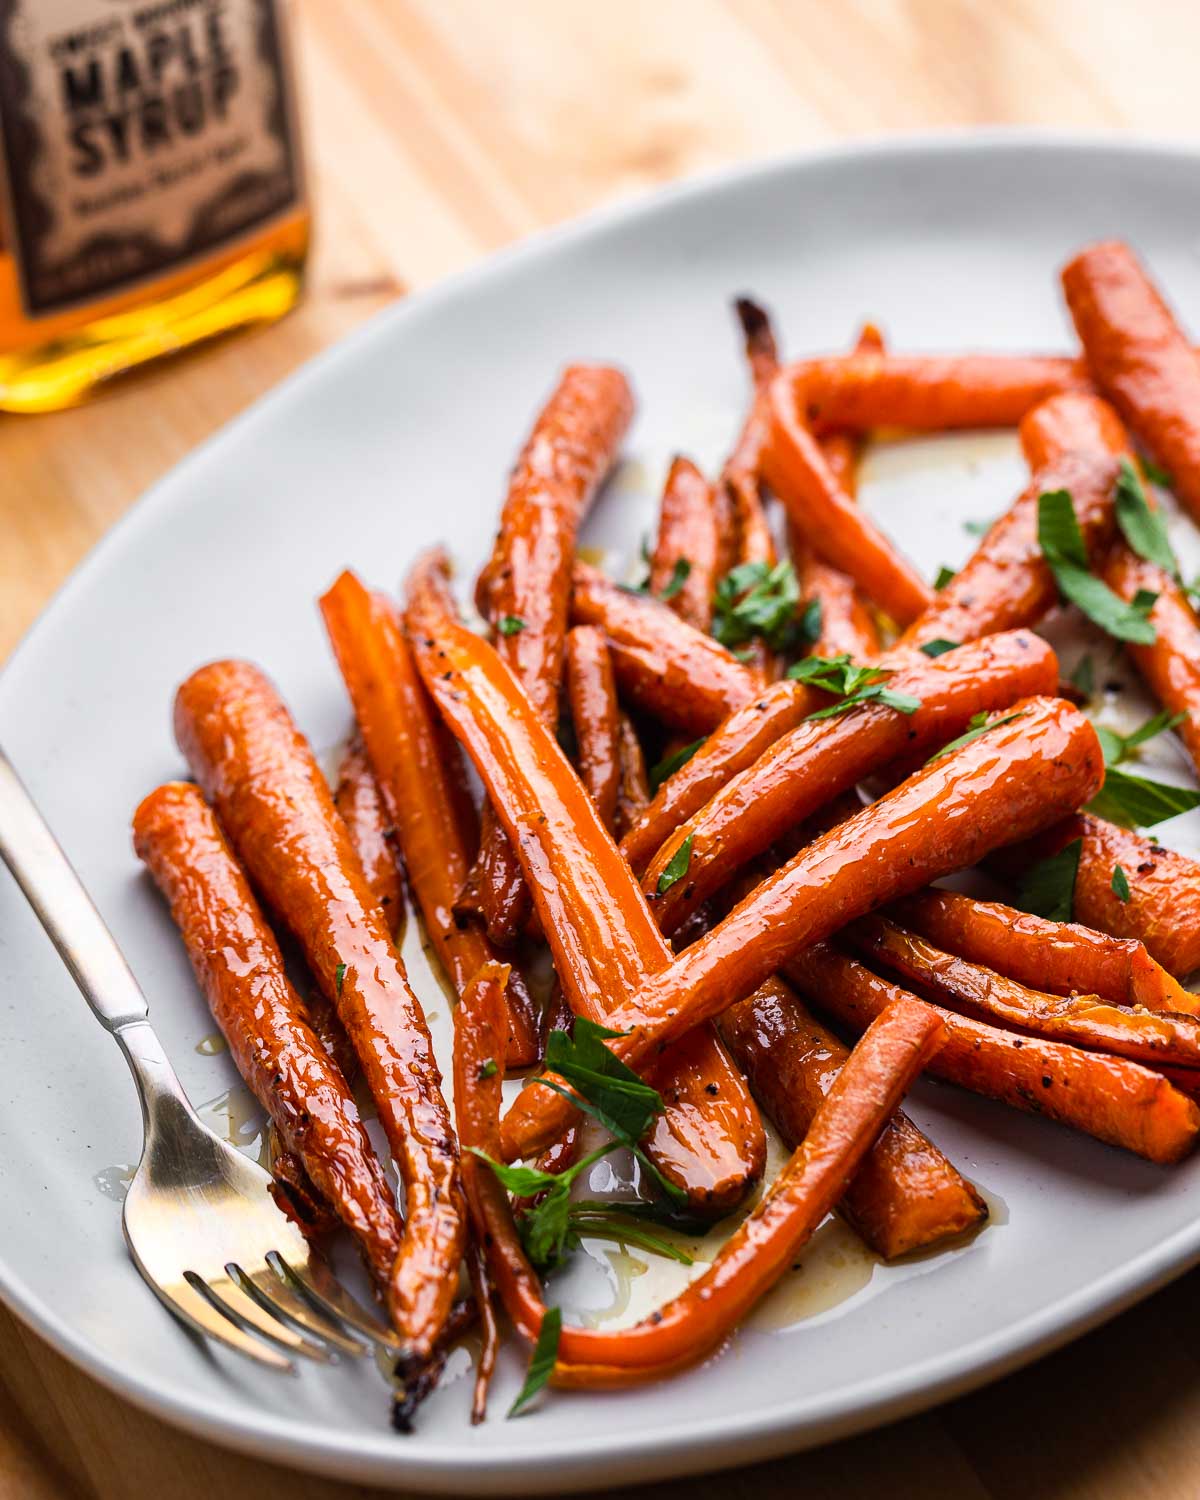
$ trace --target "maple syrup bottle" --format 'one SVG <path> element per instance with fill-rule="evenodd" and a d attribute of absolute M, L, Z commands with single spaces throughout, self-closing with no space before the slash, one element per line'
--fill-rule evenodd
<path fill-rule="evenodd" d="M 242 325 L 277 318 L 292 306 L 300 293 L 309 240 L 309 223 L 283 0 L 0 0 L 0 409 L 36 412 L 69 405 L 115 375 Z"/>

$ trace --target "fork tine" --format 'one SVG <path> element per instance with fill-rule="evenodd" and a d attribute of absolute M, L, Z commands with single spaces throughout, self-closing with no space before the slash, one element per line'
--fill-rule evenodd
<path fill-rule="evenodd" d="M 231 1261 L 226 1267 L 226 1271 L 242 1290 L 269 1313 L 296 1327 L 299 1331 L 327 1342 L 344 1355 L 356 1358 L 365 1356 L 369 1351 L 366 1344 L 345 1334 L 326 1317 L 313 1311 L 308 1302 L 277 1276 L 271 1268 L 265 1265 L 251 1273 Z"/>
<path fill-rule="evenodd" d="M 200 1296 L 206 1299 L 221 1313 L 244 1332 L 255 1334 L 289 1353 L 307 1357 L 318 1363 L 332 1363 L 337 1361 L 337 1353 L 329 1346 L 309 1339 L 295 1332 L 285 1323 L 263 1308 L 239 1288 L 236 1282 L 226 1275 L 207 1282 L 192 1271 L 184 1271 L 184 1278 Z"/>
<path fill-rule="evenodd" d="M 266 1261 L 280 1280 L 292 1286 L 324 1316 L 334 1318 L 391 1354 L 400 1353 L 400 1342 L 389 1328 L 365 1309 L 350 1295 L 318 1256 L 310 1253 L 301 1270 L 274 1250 L 266 1255 Z"/>
<path fill-rule="evenodd" d="M 200 1335 L 213 1340 L 275 1371 L 295 1375 L 296 1367 L 292 1360 L 260 1340 L 257 1336 L 246 1333 L 189 1284 L 181 1281 L 165 1289 L 147 1278 L 148 1283 L 165 1306 L 184 1323 Z"/>

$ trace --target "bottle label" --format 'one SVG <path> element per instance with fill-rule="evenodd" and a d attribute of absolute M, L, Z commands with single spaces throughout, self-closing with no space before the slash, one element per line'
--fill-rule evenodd
<path fill-rule="evenodd" d="M 6 227 L 27 314 L 43 314 L 122 290 L 194 260 L 254 230 L 300 203 L 301 169 L 278 0 L 0 0 L 0 128 L 7 199 Z"/>

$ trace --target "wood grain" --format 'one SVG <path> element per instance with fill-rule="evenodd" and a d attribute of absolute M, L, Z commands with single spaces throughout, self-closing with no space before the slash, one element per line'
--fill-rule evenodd
<path fill-rule="evenodd" d="M 5 657 L 68 572 L 146 487 L 200 441 L 292 369 L 406 290 L 422 287 L 512 239 L 602 203 L 720 163 L 888 130 L 994 123 L 1126 127 L 1154 133 L 1193 133 L 1200 11 L 1181 0 L 787 0 L 521 0 L 301 0 L 297 7 L 319 235 L 307 301 L 283 323 L 183 358 L 70 413 L 0 421 L 0 658 Z M 811 1454 L 716 1477 L 627 1492 L 641 1500 L 689 1500 L 699 1492 L 756 1500 L 850 1500 L 884 1493 L 895 1500 L 1190 1500 L 1200 1493 L 1199 1275 L 1192 1275 L 1098 1333 L 1025 1372 L 932 1414 Z M 181 1435 L 102 1390 L 0 1310 L 0 1498 L 10 1500 L 106 1500 L 145 1495 L 181 1500 L 366 1500 L 374 1491 L 288 1474 Z"/>

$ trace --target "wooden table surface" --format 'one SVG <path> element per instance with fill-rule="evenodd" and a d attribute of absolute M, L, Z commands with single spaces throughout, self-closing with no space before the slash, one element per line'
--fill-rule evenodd
<path fill-rule="evenodd" d="M 73 412 L 0 421 L 0 659 L 7 655 L 58 584 L 152 480 L 289 371 L 384 305 L 534 229 L 702 168 L 881 131 L 1003 123 L 1122 128 L 1176 136 L 1195 131 L 1195 75 L 1200 13 L 1188 0 L 612 0 L 298 0 L 302 74 L 320 234 L 307 302 L 285 322 L 181 359 Z M 895 1500 L 1193 1500 L 1200 1492 L 1200 1273 L 1194 1273 L 1109 1326 L 1027 1371 L 932 1413 L 818 1452 L 711 1478 L 627 1492 L 660 1500 L 706 1495 L 854 1500 L 884 1492 Z M 375 1494 L 236 1458 L 166 1427 L 101 1390 L 0 1309 L 0 1500 L 58 1500 L 145 1495 L 180 1500 L 343 1500 Z"/>

